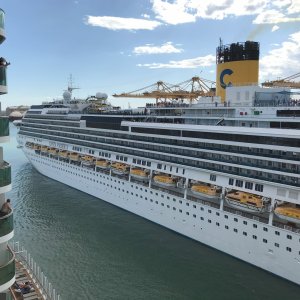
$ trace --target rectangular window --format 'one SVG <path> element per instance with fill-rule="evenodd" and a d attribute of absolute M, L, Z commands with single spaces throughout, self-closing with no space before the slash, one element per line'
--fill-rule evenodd
<path fill-rule="evenodd" d="M 251 190 L 253 189 L 253 183 L 251 182 L 245 182 L 245 188 Z"/>
<path fill-rule="evenodd" d="M 279 244 L 277 243 L 273 244 L 276 245 L 274 246 L 279 248 Z"/>
<path fill-rule="evenodd" d="M 212 174 L 210 176 L 210 181 L 216 181 L 216 175 Z"/>
<path fill-rule="evenodd" d="M 234 184 L 234 179 L 233 178 L 229 178 L 229 183 L 227 184 L 232 185 Z"/>
<path fill-rule="evenodd" d="M 255 190 L 261 192 L 263 192 L 263 185 L 261 184 L 255 184 Z"/>
<path fill-rule="evenodd" d="M 241 180 L 236 180 L 235 185 L 238 187 L 243 187 L 243 181 Z"/>

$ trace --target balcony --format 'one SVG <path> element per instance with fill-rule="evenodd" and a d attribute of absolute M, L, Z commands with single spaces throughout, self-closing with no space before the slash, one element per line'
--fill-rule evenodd
<path fill-rule="evenodd" d="M 5 39 L 4 23 L 5 18 L 5 14 L 3 10 L 1 8 L 0 10 L 0 45 Z"/>
<path fill-rule="evenodd" d="M 4 216 L 0 217 L 0 241 L 2 242 L 6 242 L 1 240 L 3 240 L 2 237 L 6 236 L 10 234 L 12 235 L 8 236 L 8 240 L 11 239 L 13 232 L 14 227 L 13 220 L 13 212 L 10 212 L 10 213 Z"/>
<path fill-rule="evenodd" d="M 0 165 L 0 193 L 4 193 L 9 191 L 11 188 L 11 165 L 8 163 L 4 161 Z"/>
<path fill-rule="evenodd" d="M 6 255 L 6 259 L 4 263 L 0 264 L 0 293 L 6 290 L 10 287 L 12 286 L 15 281 L 15 256 L 13 251 L 8 247 L 5 254 Z"/>

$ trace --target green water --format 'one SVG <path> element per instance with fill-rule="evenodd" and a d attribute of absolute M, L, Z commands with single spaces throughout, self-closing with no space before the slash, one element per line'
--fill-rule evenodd
<path fill-rule="evenodd" d="M 220 252 L 189 239 L 125 211 L 43 176 L 33 169 L 20 149 L 17 149 L 15 139 L 16 129 L 11 127 L 11 142 L 4 147 L 5 159 L 12 163 L 13 189 L 9 194 L 14 208 L 15 228 L 15 236 L 33 256 L 61 296 L 62 300 L 93 299 L 216 299 L 300 299 L 300 287 Z"/>

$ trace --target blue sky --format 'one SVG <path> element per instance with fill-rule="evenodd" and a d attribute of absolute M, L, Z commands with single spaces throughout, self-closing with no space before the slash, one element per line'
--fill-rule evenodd
<path fill-rule="evenodd" d="M 260 80 L 270 80 L 288 76 L 299 72 L 300 50 L 300 0 L 206 0 L 37 0 L 2 0 L 0 7 L 6 12 L 5 27 L 7 40 L 0 46 L 0 55 L 6 58 L 11 64 L 8 68 L 8 94 L 1 97 L 2 108 L 13 105 L 28 105 L 35 104 L 61 96 L 63 91 L 67 86 L 69 75 L 72 73 L 74 84 L 81 88 L 73 93 L 75 97 L 84 97 L 100 92 L 106 92 L 111 102 L 122 107 L 143 105 L 144 100 L 116 99 L 110 96 L 115 93 L 127 92 L 147 86 L 159 80 L 175 84 L 191 78 L 196 75 L 215 81 L 215 51 L 221 37 L 225 44 L 252 40 L 260 42 L 261 51 L 260 68 Z"/>

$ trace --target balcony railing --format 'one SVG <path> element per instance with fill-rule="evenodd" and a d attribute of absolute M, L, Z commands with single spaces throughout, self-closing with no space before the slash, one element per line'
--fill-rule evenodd
<path fill-rule="evenodd" d="M 12 232 L 14 228 L 13 219 L 13 212 L 10 212 L 10 213 L 4 216 L 0 217 L 0 237 L 4 236 Z"/>
<path fill-rule="evenodd" d="M 0 187 L 3 187 L 11 184 L 11 165 L 9 163 L 5 162 L 4 161 L 1 165 L 0 163 Z"/>
<path fill-rule="evenodd" d="M 14 278 L 15 274 L 15 257 L 14 252 L 10 249 L 12 248 L 8 247 L 6 255 L 7 255 L 7 259 L 5 264 L 1 265 L 0 266 L 0 286 L 5 284 L 12 280 Z"/>

